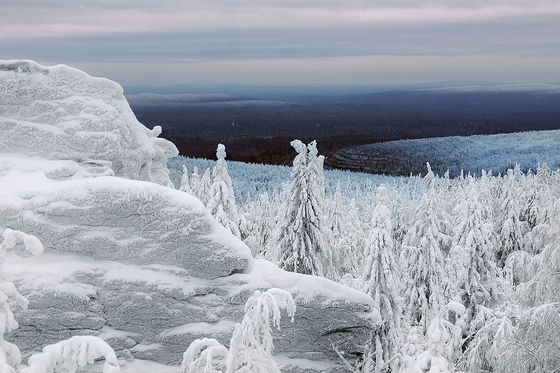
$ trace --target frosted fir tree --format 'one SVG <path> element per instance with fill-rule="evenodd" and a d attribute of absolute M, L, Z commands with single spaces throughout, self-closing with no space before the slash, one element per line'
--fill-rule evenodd
<path fill-rule="evenodd" d="M 278 232 L 278 265 L 283 269 L 294 272 L 323 276 L 325 273 L 323 265 L 328 269 L 330 263 L 321 263 L 322 260 L 330 260 L 326 243 L 324 239 L 326 234 L 323 219 L 322 205 L 324 193 L 321 189 L 322 176 L 317 174 L 323 171 L 318 169 L 319 162 L 313 154 L 310 160 L 308 149 L 300 140 L 295 140 L 290 143 L 297 153 L 291 173 L 291 180 L 288 191 L 287 200 L 287 207 Z"/>
<path fill-rule="evenodd" d="M 193 341 L 183 355 L 183 359 L 181 367 L 181 373 L 223 373 L 225 369 L 225 365 L 229 350 L 216 340 L 211 338 L 204 338 Z"/>
<path fill-rule="evenodd" d="M 520 219 L 531 229 L 525 236 L 523 245 L 526 250 L 534 254 L 540 253 L 549 242 L 554 230 L 550 228 L 554 225 L 551 221 L 553 216 L 558 215 L 558 206 L 555 202 L 555 198 L 551 191 L 553 182 L 550 174 L 550 170 L 546 163 L 537 167 L 537 172 L 535 176 L 531 178 L 527 177 L 525 181 L 524 205 L 522 211 Z"/>
<path fill-rule="evenodd" d="M 238 225 L 239 217 L 234 195 L 232 182 L 228 172 L 227 165 L 225 160 L 226 156 L 225 147 L 223 144 L 219 144 L 216 151 L 217 161 L 213 169 L 212 174 L 213 182 L 210 188 L 207 207 L 215 218 L 220 223 L 236 236 L 239 237 L 241 236 Z"/>
<path fill-rule="evenodd" d="M 192 193 L 198 198 L 202 200 L 200 191 L 201 187 L 201 178 L 199 174 L 198 167 L 194 166 L 193 171 L 190 178 L 190 185 Z"/>
<path fill-rule="evenodd" d="M 340 275 L 344 276 L 348 274 L 352 276 L 360 276 L 362 267 L 357 264 L 362 262 L 362 258 L 363 254 L 358 252 L 363 246 L 363 234 L 360 230 L 361 226 L 361 222 L 353 212 L 351 205 L 347 199 L 343 196 L 340 183 L 338 183 L 334 194 L 327 204 L 327 223 L 330 230 L 330 240 L 329 245 L 332 249 L 334 259 L 340 269 Z"/>
<path fill-rule="evenodd" d="M 201 201 L 207 206 L 210 198 L 210 191 L 212 184 L 212 172 L 210 168 L 206 168 L 200 180 L 198 191 L 198 196 Z"/>
<path fill-rule="evenodd" d="M 498 223 L 499 241 L 499 245 L 497 255 L 499 264 L 502 268 L 508 256 L 513 252 L 521 249 L 523 240 L 523 228 L 522 223 L 519 219 L 520 212 L 519 195 L 516 184 L 515 177 L 513 170 L 508 170 L 508 174 L 504 183 L 503 188 L 500 210 L 500 219 Z"/>
<path fill-rule="evenodd" d="M 318 154 L 317 144 L 315 140 L 307 145 L 308 150 L 309 166 L 307 166 L 311 169 L 310 173 L 314 180 L 312 184 L 314 188 L 319 194 L 320 198 L 325 198 L 325 178 L 323 170 L 324 166 L 324 156 Z"/>
<path fill-rule="evenodd" d="M 560 305 L 557 301 L 536 307 L 518 310 L 514 316 L 515 322 L 510 324 L 505 336 L 501 338 L 501 343 L 496 349 L 493 371 L 517 373 L 533 372 L 538 373 L 545 373 L 558 371 L 560 364 Z M 500 330 L 495 334 L 500 335 Z"/>
<path fill-rule="evenodd" d="M 411 225 L 403 242 L 403 249 L 401 253 L 401 261 L 404 267 L 403 275 L 404 291 L 404 303 L 406 312 L 411 318 L 412 322 L 417 323 L 427 329 L 429 321 L 442 304 L 446 303 L 444 292 L 444 253 L 452 238 L 447 233 L 450 225 L 449 216 L 440 206 L 435 181 L 435 176 L 428 165 L 428 173 L 425 178 L 427 190 L 417 207 Z"/>
<path fill-rule="evenodd" d="M 460 337 L 460 328 L 448 319 L 452 315 L 454 319 L 458 319 L 465 311 L 463 306 L 455 302 L 451 302 L 445 306 L 442 307 L 436 316 L 432 318 L 426 331 L 425 350 L 413 358 L 409 359 L 405 359 L 403 373 L 450 373 L 454 371 L 450 356 L 458 338 Z M 420 343 L 415 346 L 405 346 L 406 350 L 416 349 Z"/>
<path fill-rule="evenodd" d="M 29 358 L 28 367 L 21 370 L 21 373 L 50 373 L 54 372 L 67 373 L 75 373 L 79 371 L 88 364 L 94 364 L 97 359 L 102 357 L 105 361 L 102 373 L 120 373 L 120 367 L 115 352 L 103 339 L 93 336 L 74 336 L 69 339 L 44 347 L 41 353 L 35 354 Z"/>
<path fill-rule="evenodd" d="M 247 301 L 245 307 L 245 315 L 241 323 L 236 325 L 230 342 L 230 348 L 228 356 L 226 373 L 280 373 L 280 369 L 272 357 L 273 348 L 272 327 L 280 328 L 281 310 L 285 310 L 292 321 L 296 310 L 295 303 L 290 293 L 279 289 L 270 289 L 264 292 L 256 291 Z"/>
<path fill-rule="evenodd" d="M 179 189 L 180 190 L 184 192 L 192 194 L 192 190 L 189 181 L 189 176 L 187 167 L 184 165 L 182 165 L 183 173 L 181 179 L 181 183 Z"/>
<path fill-rule="evenodd" d="M 449 280 L 456 296 L 460 299 L 467 310 L 465 320 L 467 324 L 476 317 L 480 306 L 488 307 L 497 304 L 500 297 L 501 279 L 500 272 L 495 262 L 495 242 L 493 238 L 493 234 L 490 210 L 480 200 L 475 184 L 471 185 L 460 202 L 456 205 L 455 212 L 456 220 L 454 234 L 453 247 L 450 257 L 451 276 Z"/>
<path fill-rule="evenodd" d="M 19 326 L 13 314 L 12 307 L 15 306 L 26 309 L 28 305 L 28 300 L 22 295 L 18 291 L 13 283 L 5 280 L 4 265 L 7 251 L 16 247 L 19 243 L 23 244 L 24 248 L 33 255 L 40 255 L 43 251 L 43 245 L 37 237 L 16 230 L 8 229 L 3 230 L 0 246 L 0 372 L 10 373 L 15 372 L 15 368 L 21 363 L 21 354 L 18 347 L 4 339 L 4 335 L 15 330 Z"/>
<path fill-rule="evenodd" d="M 393 256 L 394 244 L 392 234 L 393 229 L 389 210 L 386 205 L 388 201 L 387 189 L 383 186 L 379 186 L 376 196 L 376 205 L 372 214 L 371 229 L 366 245 L 367 249 L 364 255 L 364 267 L 362 277 L 363 291 L 373 298 L 375 307 L 381 316 L 382 324 L 380 328 L 375 330 L 370 341 L 370 347 L 373 351 L 375 369 L 376 373 L 386 370 L 396 351 L 397 336 L 399 328 L 400 312 L 400 306 L 398 280 L 395 261 Z"/>
<path fill-rule="evenodd" d="M 495 314 L 488 310 L 490 316 L 482 326 L 473 334 L 469 338 L 470 341 L 465 351 L 460 365 L 467 371 L 472 372 L 494 371 L 501 372 L 514 372 L 507 369 L 502 371 L 503 366 L 501 366 L 503 362 L 501 356 L 508 342 L 513 336 L 513 326 L 510 318 L 502 314 L 501 315 Z"/>

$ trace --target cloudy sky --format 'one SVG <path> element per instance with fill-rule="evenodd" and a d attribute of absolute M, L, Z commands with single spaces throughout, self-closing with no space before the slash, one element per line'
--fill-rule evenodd
<path fill-rule="evenodd" d="M 264 0 L 260 1 L 238 0 L 159 1 L 129 0 L 0 0 L 0 59 L 33 59 L 45 64 L 64 63 L 84 69 L 92 74 L 106 76 L 124 84 L 224 83 L 273 84 L 400 84 L 448 81 L 491 81 L 531 83 L 560 82 L 560 0 Z"/>

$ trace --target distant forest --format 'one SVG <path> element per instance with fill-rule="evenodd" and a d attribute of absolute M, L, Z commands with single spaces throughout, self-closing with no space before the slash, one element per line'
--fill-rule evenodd
<path fill-rule="evenodd" d="M 182 155 L 196 157 L 213 158 L 217 142 L 225 143 L 229 160 L 275 164 L 289 164 L 293 159 L 293 150 L 288 143 L 296 137 L 307 142 L 316 138 L 321 153 L 328 157 L 325 165 L 329 166 L 329 156 L 338 150 L 350 146 L 394 140 L 459 135 L 489 134 L 533 130 L 560 129 L 560 91 L 482 91 L 416 90 L 338 95 L 278 95 L 272 98 L 261 95 L 234 95 L 230 94 L 200 95 L 182 95 L 132 94 L 128 95 L 131 106 L 140 122 L 148 126 L 162 125 L 163 135 L 177 145 Z"/>

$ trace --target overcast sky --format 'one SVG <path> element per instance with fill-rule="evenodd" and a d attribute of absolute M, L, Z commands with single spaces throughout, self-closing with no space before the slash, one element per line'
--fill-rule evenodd
<path fill-rule="evenodd" d="M 106 76 L 123 84 L 225 83 L 272 84 L 394 84 L 447 81 L 560 82 L 560 0 L 328 0 L 294 1 L 205 0 L 191 1 L 102 0 L 0 0 L 0 59 L 33 59 L 45 64 L 64 63 L 81 68 L 94 75 Z"/>

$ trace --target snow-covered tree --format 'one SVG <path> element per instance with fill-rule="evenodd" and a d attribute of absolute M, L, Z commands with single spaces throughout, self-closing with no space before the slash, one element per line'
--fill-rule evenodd
<path fill-rule="evenodd" d="M 459 336 L 460 328 L 446 318 L 451 312 L 455 319 L 464 313 L 464 307 L 458 303 L 452 302 L 441 308 L 437 315 L 432 318 L 426 331 L 426 337 L 425 350 L 417 355 L 413 359 L 405 360 L 403 373 L 449 373 L 453 371 L 452 363 L 450 360 L 450 356 Z M 409 349 L 411 347 L 405 346 Z"/>
<path fill-rule="evenodd" d="M 407 314 L 411 316 L 413 322 L 417 322 L 426 329 L 429 321 L 442 304 L 446 303 L 443 290 L 444 284 L 444 254 L 452 238 L 447 234 L 450 224 L 450 218 L 440 206 L 435 183 L 435 177 L 428 164 L 428 173 L 425 178 L 427 190 L 417 206 L 411 226 L 404 239 L 401 260 L 404 265 L 403 276 L 405 309 Z"/>
<path fill-rule="evenodd" d="M 237 237 L 241 237 L 238 225 L 239 215 L 234 195 L 232 182 L 228 172 L 227 165 L 225 160 L 226 154 L 224 144 L 219 144 L 216 151 L 217 161 L 213 169 L 212 174 L 213 182 L 210 188 L 207 206 L 214 217 L 225 227 Z"/>
<path fill-rule="evenodd" d="M 371 347 L 375 349 L 375 373 L 385 371 L 388 363 L 392 359 L 396 349 L 397 335 L 400 322 L 400 306 L 398 282 L 395 260 L 393 254 L 394 244 L 392 235 L 393 231 L 390 214 L 386 205 L 388 201 L 387 191 L 384 186 L 379 186 L 376 196 L 376 205 L 373 212 L 369 235 L 366 245 L 366 251 L 364 255 L 364 266 L 362 278 L 364 292 L 373 298 L 375 307 L 381 315 L 382 322 L 381 327 L 375 330 L 372 336 Z"/>
<path fill-rule="evenodd" d="M 280 373 L 280 369 L 272 357 L 273 346 L 272 327 L 280 328 L 281 310 L 284 309 L 292 320 L 296 309 L 295 303 L 290 293 L 279 289 L 270 289 L 264 292 L 256 291 L 247 301 L 245 307 L 245 315 L 241 323 L 236 324 L 230 343 L 230 349 L 227 358 L 227 366 L 226 373 Z"/>
<path fill-rule="evenodd" d="M 520 210 L 519 192 L 518 191 L 513 170 L 508 170 L 508 174 L 503 186 L 502 196 L 498 223 L 499 241 L 499 245 L 497 255 L 499 265 L 503 267 L 509 254 L 522 248 L 523 236 L 523 227 L 521 221 L 519 220 Z"/>
<path fill-rule="evenodd" d="M 225 365 L 229 350 L 216 340 L 211 338 L 204 338 L 202 339 L 197 339 L 191 343 L 183 355 L 183 359 L 181 369 L 181 373 L 223 373 L 225 369 Z"/>
<path fill-rule="evenodd" d="M 285 213 L 278 232 L 278 265 L 285 270 L 301 273 L 319 275 L 325 275 L 325 267 L 329 267 L 329 263 L 322 263 L 321 261 L 330 260 L 329 252 L 324 238 L 326 231 L 323 219 L 322 205 L 324 192 L 321 188 L 323 178 L 316 155 L 312 154 L 310 159 L 307 147 L 300 140 L 295 140 L 290 143 L 298 153 L 294 160 L 293 168 L 291 172 L 291 181 L 288 192 Z"/>
<path fill-rule="evenodd" d="M 12 307 L 17 306 L 24 309 L 28 307 L 28 300 L 22 295 L 18 291 L 13 283 L 5 280 L 4 266 L 7 250 L 15 248 L 18 243 L 22 243 L 27 251 L 34 255 L 40 255 L 43 251 L 43 246 L 38 238 L 20 231 L 14 230 L 8 228 L 3 231 L 2 236 L 3 241 L 0 244 L 0 372 L 5 373 L 11 373 L 15 372 L 15 368 L 21 363 L 21 355 L 18 347 L 4 339 L 4 335 L 18 328 L 18 324 L 13 314 Z"/>
<path fill-rule="evenodd" d="M 198 194 L 199 199 L 206 205 L 208 205 L 210 197 L 210 192 L 212 184 L 212 172 L 210 168 L 206 168 L 204 171 L 199 183 Z"/>
<path fill-rule="evenodd" d="M 503 362 L 501 359 L 501 355 L 508 340 L 512 338 L 513 334 L 513 328 L 511 319 L 503 314 L 496 314 L 488 310 L 489 317 L 487 317 L 487 321 L 473 334 L 468 337 L 469 341 L 468 346 L 464 353 L 464 357 L 461 365 L 469 372 L 485 371 L 510 372 L 509 370 L 501 370 Z"/>
<path fill-rule="evenodd" d="M 353 212 L 353 205 L 343 196 L 340 183 L 338 183 L 334 194 L 327 204 L 327 223 L 330 230 L 330 240 L 329 245 L 333 253 L 334 259 L 338 264 L 338 268 L 341 276 L 349 274 L 353 276 L 361 275 L 361 269 L 358 263 L 361 263 L 363 254 L 358 251 L 362 249 L 364 240 L 361 222 Z"/>
<path fill-rule="evenodd" d="M 181 180 L 181 182 L 179 190 L 189 193 L 192 193 L 192 190 L 189 181 L 188 169 L 187 168 L 184 164 L 183 166 L 183 172 Z"/>
<path fill-rule="evenodd" d="M 467 324 L 475 317 L 479 306 L 497 305 L 500 292 L 500 272 L 495 262 L 495 242 L 493 238 L 492 223 L 490 210 L 484 205 L 480 199 L 475 185 L 471 185 L 455 207 L 455 222 L 454 237 L 448 266 L 452 275 L 449 279 L 449 287 L 453 289 L 451 296 L 459 299 L 467 309 L 466 318 Z"/>
<path fill-rule="evenodd" d="M 198 198 L 202 200 L 200 196 L 201 182 L 201 178 L 198 171 L 198 167 L 194 165 L 193 170 L 193 171 L 190 178 L 190 185 L 192 193 Z"/>
<path fill-rule="evenodd" d="M 67 373 L 74 373 L 79 371 L 79 369 L 89 364 L 93 364 L 95 360 L 102 357 L 105 361 L 102 372 L 105 373 L 120 373 L 120 367 L 115 352 L 103 339 L 93 336 L 74 336 L 69 339 L 44 347 L 41 353 L 35 354 L 29 358 L 28 367 L 23 369 L 20 373 L 50 373 L 54 372 Z"/>
<path fill-rule="evenodd" d="M 504 332 L 498 330 L 497 336 L 507 333 L 504 337 L 500 338 L 502 344 L 497 348 L 494 371 L 499 372 L 523 373 L 528 372 L 540 373 L 557 372 L 560 368 L 560 302 L 554 302 L 520 311 L 516 316 L 516 321 L 514 325 Z"/>

